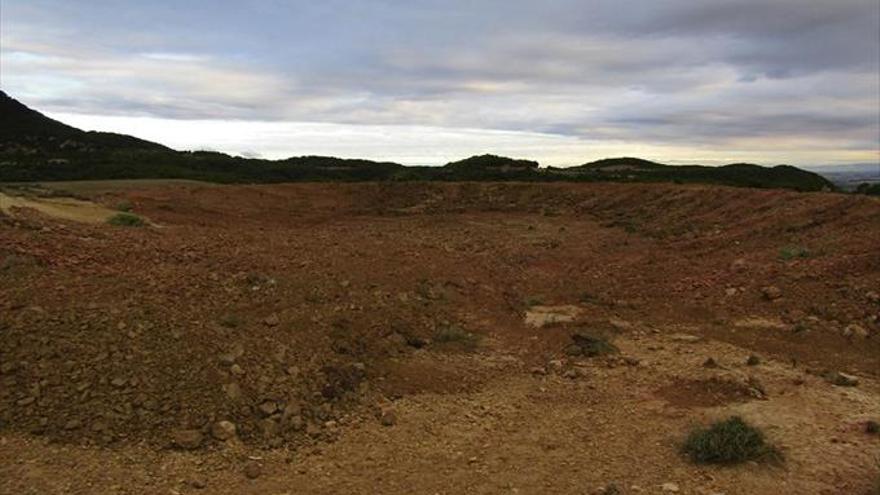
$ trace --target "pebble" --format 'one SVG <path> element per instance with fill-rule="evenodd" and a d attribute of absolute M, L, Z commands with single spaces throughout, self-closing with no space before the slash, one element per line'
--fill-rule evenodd
<path fill-rule="evenodd" d="M 773 301 L 778 299 L 782 297 L 782 290 L 775 286 L 766 286 L 761 289 L 762 296 L 769 301 Z"/>
<path fill-rule="evenodd" d="M 270 416 L 274 414 L 278 411 L 278 406 L 274 401 L 268 400 L 261 403 L 258 407 L 258 409 L 263 416 Z"/>
<path fill-rule="evenodd" d="M 172 433 L 172 440 L 175 446 L 179 448 L 190 450 L 199 448 L 201 446 L 203 439 L 202 433 L 199 430 L 188 429 L 184 430 L 177 430 Z"/>
<path fill-rule="evenodd" d="M 222 420 L 214 423 L 212 426 L 211 432 L 213 437 L 218 440 L 223 441 L 227 440 L 236 436 L 237 429 L 235 424 L 226 420 Z"/>
<path fill-rule="evenodd" d="M 676 493 L 680 491 L 679 485 L 675 483 L 671 482 L 668 482 L 661 485 L 661 489 L 665 492 L 667 492 Z"/>
<path fill-rule="evenodd" d="M 273 314 L 263 320 L 265 325 L 270 327 L 274 327 L 280 324 L 280 320 L 278 316 L 275 314 Z"/>
<path fill-rule="evenodd" d="M 397 417 L 396 413 L 393 409 L 389 408 L 383 408 L 380 412 L 379 416 L 379 420 L 382 425 L 388 427 L 395 425 L 397 422 Z"/>
<path fill-rule="evenodd" d="M 255 479 L 259 477 L 262 473 L 262 468 L 260 464 L 254 461 L 250 461 L 245 464 L 244 468 L 244 472 L 245 476 L 249 479 Z"/>

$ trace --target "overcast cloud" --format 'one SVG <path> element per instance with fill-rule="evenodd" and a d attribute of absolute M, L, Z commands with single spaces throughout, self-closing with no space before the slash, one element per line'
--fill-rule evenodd
<path fill-rule="evenodd" d="M 33 107 L 85 127 L 131 132 L 181 148 L 209 148 L 274 157 L 318 153 L 393 159 L 411 163 L 434 163 L 483 150 L 518 155 L 555 165 L 576 164 L 604 156 L 626 154 L 676 162 L 753 161 L 766 164 L 782 162 L 806 165 L 878 161 L 880 141 L 880 4 L 875 0 L 653 0 L 649 1 L 517 0 L 452 1 L 430 0 L 219 1 L 3 0 L 0 12 L 0 86 Z"/>

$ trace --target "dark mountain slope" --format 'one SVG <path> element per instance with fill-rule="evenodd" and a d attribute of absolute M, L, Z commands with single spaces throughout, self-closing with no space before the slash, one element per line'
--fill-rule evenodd
<path fill-rule="evenodd" d="M 7 151 L 37 152 L 42 151 L 89 151 L 115 149 L 165 151 L 171 150 L 162 145 L 130 136 L 115 133 L 97 132 L 87 132 L 54 120 L 8 96 L 5 92 L 0 91 L 0 150 Z"/>

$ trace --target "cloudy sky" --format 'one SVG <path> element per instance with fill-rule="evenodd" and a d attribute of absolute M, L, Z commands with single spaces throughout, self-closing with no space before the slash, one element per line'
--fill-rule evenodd
<path fill-rule="evenodd" d="M 78 127 L 130 133 L 183 149 L 208 149 L 273 158 L 309 154 L 388 159 L 410 164 L 435 164 L 477 153 L 490 152 L 540 160 L 544 165 L 572 165 L 603 157 L 633 155 L 675 163 L 724 163 L 736 161 L 814 165 L 880 161 L 880 4 L 875 0 L 239 0 L 89 0 L 0 0 L 0 88 L 29 105 Z"/>

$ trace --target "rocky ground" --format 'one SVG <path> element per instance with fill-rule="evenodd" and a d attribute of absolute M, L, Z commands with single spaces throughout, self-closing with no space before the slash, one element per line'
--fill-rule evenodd
<path fill-rule="evenodd" d="M 865 431 L 880 416 L 880 201 L 865 197 L 696 186 L 596 184 L 315 184 L 217 187 L 153 183 L 80 192 L 78 197 L 111 208 L 124 203 L 150 222 L 140 229 L 81 223 L 26 208 L 10 208 L 0 222 L 0 493 L 507 493 L 860 494 L 880 481 L 880 436 Z M 783 463 L 718 468 L 692 464 L 678 452 L 690 428 L 735 414 L 760 427 L 785 456 Z M 593 337 L 609 341 L 619 352 L 591 356 Z"/>

